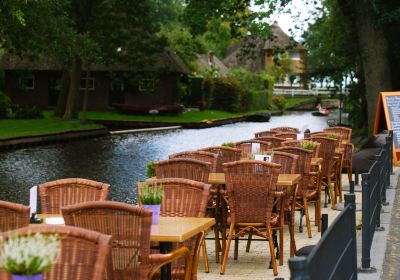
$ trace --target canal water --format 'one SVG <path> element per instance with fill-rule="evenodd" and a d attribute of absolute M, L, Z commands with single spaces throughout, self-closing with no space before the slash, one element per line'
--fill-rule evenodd
<path fill-rule="evenodd" d="M 253 137 L 255 132 L 266 130 L 279 126 L 292 126 L 303 130 L 307 128 L 312 132 L 321 130 L 327 126 L 326 117 L 313 117 L 310 112 L 294 112 L 281 116 L 271 118 L 270 122 L 262 123 L 244 122 L 204 129 L 179 129 L 170 131 L 148 132 L 111 136 L 43 146 L 38 146 L 3 152 L 0 153 L 0 199 L 29 205 L 29 187 L 45 182 L 62 178 L 79 177 L 105 182 L 111 184 L 110 199 L 130 203 L 136 203 L 136 182 L 145 179 L 145 175 L 147 162 L 167 159 L 169 154 L 188 150 L 192 150 L 215 145 L 219 145 L 225 142 L 245 140 Z"/>

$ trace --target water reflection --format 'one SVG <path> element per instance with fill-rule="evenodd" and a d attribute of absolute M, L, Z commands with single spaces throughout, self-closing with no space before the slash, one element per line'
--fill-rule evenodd
<path fill-rule="evenodd" d="M 278 126 L 292 126 L 301 129 L 308 128 L 312 131 L 320 130 L 326 126 L 326 117 L 313 117 L 310 112 L 297 112 L 279 117 L 272 117 L 270 123 L 239 123 L 206 129 L 182 129 L 164 132 L 141 133 L 82 140 L 73 142 L 27 148 L 0 153 L 0 199 L 28 204 L 29 200 L 29 188 L 40 183 L 61 178 L 80 177 L 106 182 L 112 185 L 110 195 L 112 200 L 134 203 L 136 202 L 135 183 L 145 178 L 146 165 L 148 161 L 166 159 L 169 154 L 187 150 L 191 150 L 213 145 L 219 145 L 224 142 L 244 140 L 252 138 L 255 132 Z"/>

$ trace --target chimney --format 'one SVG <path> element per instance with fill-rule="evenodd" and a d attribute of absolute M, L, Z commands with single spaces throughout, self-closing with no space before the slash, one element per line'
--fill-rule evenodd
<path fill-rule="evenodd" d="M 208 64 L 211 66 L 215 65 L 214 64 L 214 53 L 213 51 L 209 51 L 208 54 Z"/>
<path fill-rule="evenodd" d="M 274 20 L 276 21 L 273 21 L 272 26 L 275 27 L 279 26 L 278 21 Z"/>

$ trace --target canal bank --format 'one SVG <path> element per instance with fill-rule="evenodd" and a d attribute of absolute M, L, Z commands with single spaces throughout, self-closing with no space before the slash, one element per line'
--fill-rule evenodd
<path fill-rule="evenodd" d="M 161 130 L 169 129 L 169 127 L 177 128 L 196 129 L 202 129 L 240 122 L 250 121 L 261 122 L 267 122 L 273 116 L 278 116 L 283 114 L 279 111 L 272 111 L 270 112 L 262 112 L 234 117 L 228 117 L 219 119 L 205 120 L 193 122 L 149 121 L 115 120 L 90 119 L 90 121 L 100 126 L 101 128 L 92 129 L 68 130 L 51 133 L 41 133 L 33 135 L 0 138 L 0 150 L 11 149 L 62 142 L 90 138 L 105 136 L 111 134 L 112 131 L 121 130 L 127 130 L 120 133 L 133 133 L 137 132 Z"/>

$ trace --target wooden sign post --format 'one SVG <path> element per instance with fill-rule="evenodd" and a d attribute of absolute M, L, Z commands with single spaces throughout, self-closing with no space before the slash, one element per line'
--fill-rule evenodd
<path fill-rule="evenodd" d="M 374 130 L 374 134 L 378 133 L 384 129 L 393 130 L 393 162 L 397 167 L 398 160 L 400 157 L 400 92 L 381 92 L 379 96 L 377 110 L 375 119 Z"/>

